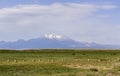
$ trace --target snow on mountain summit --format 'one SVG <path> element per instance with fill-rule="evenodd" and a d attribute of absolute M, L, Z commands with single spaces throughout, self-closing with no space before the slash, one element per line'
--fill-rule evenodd
<path fill-rule="evenodd" d="M 63 39 L 64 37 L 62 35 L 52 34 L 45 34 L 45 38 L 54 39 Z"/>

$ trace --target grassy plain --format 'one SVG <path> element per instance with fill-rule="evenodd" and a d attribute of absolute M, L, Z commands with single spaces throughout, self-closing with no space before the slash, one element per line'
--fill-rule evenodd
<path fill-rule="evenodd" d="M 120 76 L 120 50 L 89 50 L 85 49 L 77 50 L 59 49 L 46 49 L 42 50 L 23 50 L 19 51 L 5 50 L 0 50 L 0 76 Z"/>

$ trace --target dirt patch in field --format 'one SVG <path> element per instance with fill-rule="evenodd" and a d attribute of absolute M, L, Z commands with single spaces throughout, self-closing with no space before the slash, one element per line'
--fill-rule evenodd
<path fill-rule="evenodd" d="M 67 65 L 63 65 L 63 66 L 71 68 L 77 68 L 86 69 L 95 68 L 99 70 L 110 70 L 114 68 L 112 67 L 100 66 L 87 65 L 80 65 L 76 64 L 78 65 L 68 64 Z"/>

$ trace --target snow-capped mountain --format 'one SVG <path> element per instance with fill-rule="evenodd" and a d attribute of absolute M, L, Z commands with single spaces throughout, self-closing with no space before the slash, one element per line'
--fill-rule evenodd
<path fill-rule="evenodd" d="M 45 36 L 43 37 L 50 39 L 56 39 L 61 40 L 59 39 L 64 39 L 66 38 L 61 35 L 53 34 L 45 34 Z"/>
<path fill-rule="evenodd" d="M 27 40 L 20 40 L 12 42 L 10 42 L 0 41 L 0 48 L 3 49 L 40 49 L 55 48 L 120 48 L 120 46 L 107 45 L 103 45 L 95 43 L 85 43 L 73 40 L 67 37 L 61 35 L 53 34 L 45 34 L 45 36 L 39 38 Z"/>

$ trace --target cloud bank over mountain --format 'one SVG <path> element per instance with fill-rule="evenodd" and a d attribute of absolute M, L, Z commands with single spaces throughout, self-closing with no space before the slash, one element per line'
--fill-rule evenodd
<path fill-rule="evenodd" d="M 119 32 L 120 26 L 116 25 L 113 29 L 113 24 L 103 20 L 111 18 L 111 13 L 107 13 L 117 8 L 117 6 L 112 4 L 101 4 L 101 5 L 85 3 L 51 3 L 53 4 L 43 5 L 37 4 L 19 5 L 14 6 L 0 9 L 0 33 L 1 35 L 0 40 L 11 40 L 26 39 L 35 38 L 46 33 L 57 33 L 66 35 L 76 40 L 82 41 L 86 41 L 90 42 L 94 41 L 99 43 L 103 43 L 118 44 L 120 43 L 117 43 L 120 37 L 120 36 L 114 34 L 118 34 Z M 113 36 L 110 35 L 112 34 Z M 115 38 L 112 37 L 114 36 Z"/>

